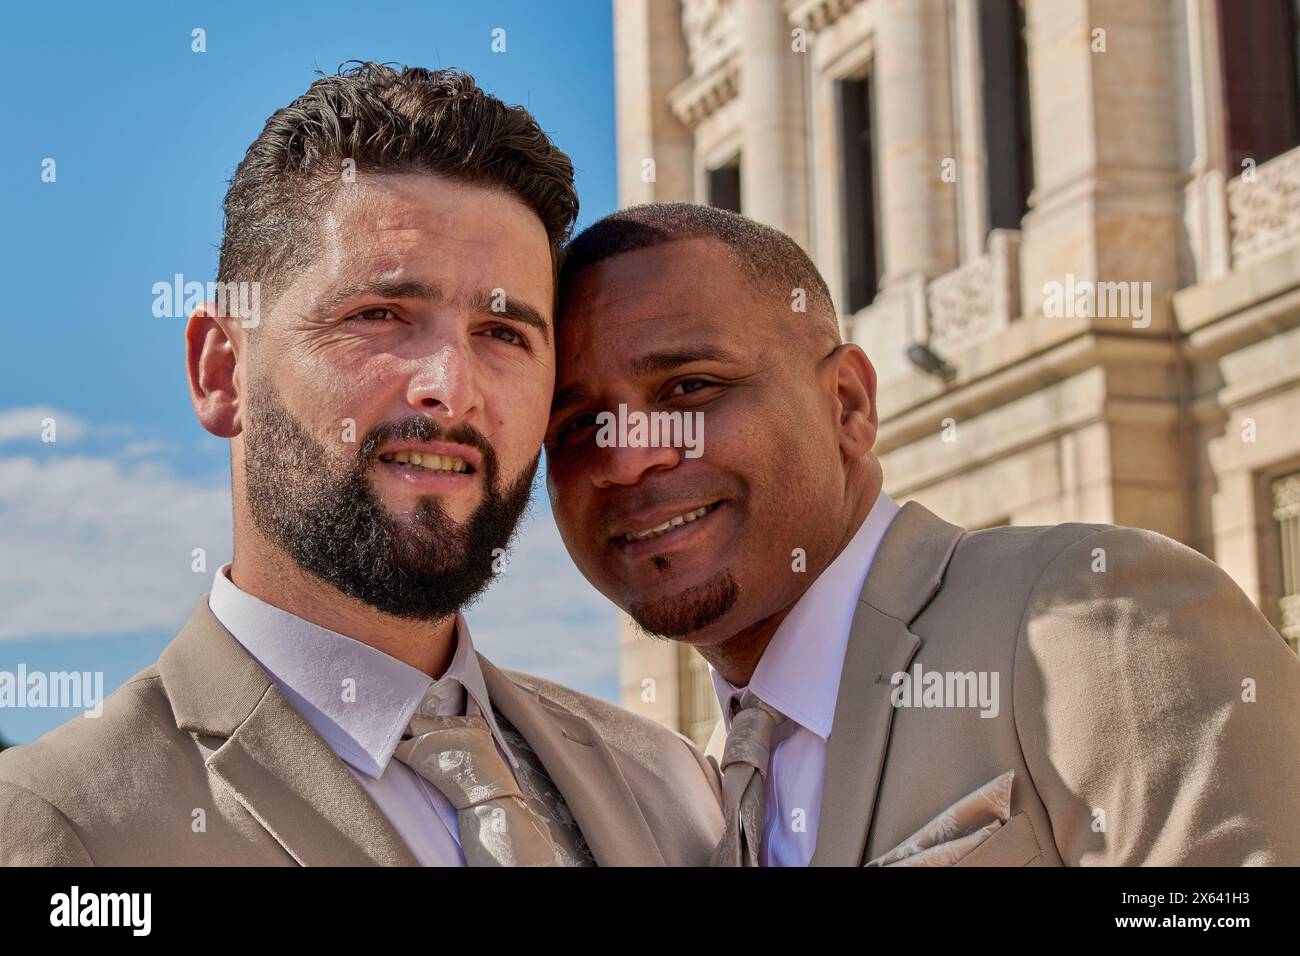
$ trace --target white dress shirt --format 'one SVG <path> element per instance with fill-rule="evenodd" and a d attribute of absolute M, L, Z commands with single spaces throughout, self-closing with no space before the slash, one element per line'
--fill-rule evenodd
<path fill-rule="evenodd" d="M 379 807 L 422 866 L 464 866 L 455 810 L 437 788 L 392 756 L 413 713 L 433 681 L 429 675 L 370 646 L 310 622 L 242 591 L 228 578 L 229 563 L 217 571 L 208 601 L 212 613 L 267 673 L 298 712 L 340 758 Z M 442 703 L 436 710 L 441 715 L 465 715 L 468 694 L 477 702 L 491 729 L 496 744 L 512 767 L 519 767 L 492 714 L 484 680 L 463 615 L 457 614 L 454 633 L 456 644 L 451 664 L 436 684 Z"/>
<path fill-rule="evenodd" d="M 737 688 L 710 667 L 727 731 L 731 728 L 731 701 L 748 689 L 790 719 L 775 734 L 765 784 L 765 821 L 759 862 L 764 866 L 808 866 L 815 850 L 826 759 L 827 741 L 831 733 L 842 668 L 859 594 L 879 545 L 900 507 L 882 491 L 855 535 L 830 565 L 813 581 L 782 622 L 764 652 L 747 687 Z"/>

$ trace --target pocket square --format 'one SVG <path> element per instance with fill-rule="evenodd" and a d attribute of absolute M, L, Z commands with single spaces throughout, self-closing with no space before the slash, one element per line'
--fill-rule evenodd
<path fill-rule="evenodd" d="M 947 866 L 955 864 L 986 840 L 1010 819 L 1011 793 L 1014 771 L 1008 770 L 954 803 L 894 848 L 868 862 L 865 866 Z"/>

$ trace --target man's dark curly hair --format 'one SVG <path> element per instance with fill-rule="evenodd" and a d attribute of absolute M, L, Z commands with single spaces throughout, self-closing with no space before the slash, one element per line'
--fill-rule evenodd
<path fill-rule="evenodd" d="M 225 225 L 218 270 L 218 282 L 261 281 L 264 304 L 291 282 L 291 273 L 308 265 L 317 253 L 319 219 L 350 168 L 359 177 L 368 172 L 428 172 L 473 185 L 500 188 L 515 196 L 538 215 L 549 237 L 554 267 L 576 219 L 579 207 L 570 157 L 556 147 L 524 107 L 510 106 L 479 88 L 469 74 L 453 69 L 436 70 L 352 61 L 333 75 L 317 79 L 303 95 L 271 116 L 237 168 L 224 201 Z"/>

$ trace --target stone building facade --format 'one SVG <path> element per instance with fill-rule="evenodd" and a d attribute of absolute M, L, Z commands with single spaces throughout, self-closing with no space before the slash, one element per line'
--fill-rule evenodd
<path fill-rule="evenodd" d="M 832 290 L 845 335 L 865 349 L 879 373 L 880 454 L 887 491 L 898 501 L 914 499 L 965 528 L 1084 521 L 1147 527 L 1197 548 L 1225 568 L 1294 647 L 1300 639 L 1300 115 L 1297 93 L 1296 0 L 613 0 L 620 203 L 692 200 L 733 208 L 789 233 L 812 255 Z M 623 703 L 703 740 L 717 714 L 707 669 L 692 651 L 638 637 L 626 625 L 621 639 Z"/>

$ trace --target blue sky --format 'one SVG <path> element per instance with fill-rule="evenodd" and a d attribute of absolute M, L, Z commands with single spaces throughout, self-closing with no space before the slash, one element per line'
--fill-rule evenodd
<path fill-rule="evenodd" d="M 526 105 L 575 162 L 584 225 L 616 207 L 610 0 L 382 3 L 239 3 L 10 5 L 4 15 L 0 46 L 15 89 L 6 106 L 0 167 L 0 254 L 6 289 L 0 409 L 0 669 L 103 671 L 106 692 L 154 660 L 231 552 L 228 445 L 201 430 L 189 405 L 183 369 L 182 319 L 154 318 L 152 285 L 179 273 L 205 283 L 215 277 L 222 200 L 229 176 L 269 115 L 347 59 L 464 68 L 504 101 Z M 505 576 L 468 616 L 476 645 L 498 664 L 539 673 L 612 700 L 617 692 L 616 613 L 579 577 L 555 533 L 544 494 L 540 493 Z M 9 743 L 29 741 L 77 712 L 30 708 L 0 710 L 0 735 Z M 208 572 L 191 571 L 192 549 L 206 550 Z M 43 420 L 54 419 L 57 442 L 39 441 Z M 206 53 L 191 51 L 193 29 L 206 31 Z M 493 29 L 504 30 L 505 52 L 492 52 Z M 54 159 L 55 181 L 41 180 L 45 159 Z"/>

